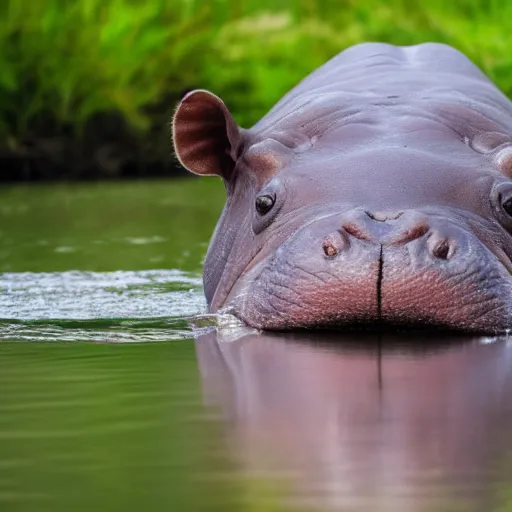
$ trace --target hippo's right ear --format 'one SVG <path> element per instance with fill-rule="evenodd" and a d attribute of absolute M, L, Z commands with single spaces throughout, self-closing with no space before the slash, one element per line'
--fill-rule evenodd
<path fill-rule="evenodd" d="M 229 181 L 235 165 L 237 155 L 243 139 L 243 130 L 238 126 L 224 103 L 220 98 L 206 90 L 196 90 L 187 94 L 178 105 L 173 120 L 172 132 L 175 152 L 181 164 L 191 172 L 201 175 L 217 175 Z"/>

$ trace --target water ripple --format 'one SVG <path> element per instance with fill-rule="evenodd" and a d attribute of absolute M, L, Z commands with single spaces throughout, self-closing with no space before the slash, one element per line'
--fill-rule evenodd
<path fill-rule="evenodd" d="M 200 277 L 175 270 L 154 270 L 148 271 L 84 272 L 75 271 L 56 273 L 0 273 L 0 340 L 41 341 L 86 341 L 109 342 L 157 341 L 189 337 L 191 333 L 186 318 L 205 312 L 205 306 Z"/>

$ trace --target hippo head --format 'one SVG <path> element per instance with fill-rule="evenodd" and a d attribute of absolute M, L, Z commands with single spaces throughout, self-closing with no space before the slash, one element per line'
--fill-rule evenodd
<path fill-rule="evenodd" d="M 308 99 L 298 96 L 286 99 L 250 130 L 239 128 L 223 102 L 213 94 L 200 90 L 185 95 L 174 116 L 173 131 L 176 154 L 185 167 L 196 174 L 221 176 L 226 186 L 227 200 L 205 260 L 204 288 L 210 312 L 229 311 L 251 327 L 272 330 L 307 328 L 419 327 L 492 333 L 507 331 L 512 325 L 512 180 L 512 139 L 502 131 L 489 131 L 489 119 L 482 120 L 466 106 L 443 103 L 435 108 L 421 104 L 406 109 L 395 95 L 374 103 L 372 108 L 350 110 L 346 97 L 335 94 Z"/>

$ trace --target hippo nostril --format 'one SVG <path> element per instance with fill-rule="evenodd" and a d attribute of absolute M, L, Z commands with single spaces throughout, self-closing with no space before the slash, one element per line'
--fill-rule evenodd
<path fill-rule="evenodd" d="M 433 248 L 432 253 L 433 256 L 439 259 L 448 259 L 448 258 L 450 247 L 447 241 L 444 241 L 440 242 Z"/>
<path fill-rule="evenodd" d="M 454 245 L 450 243 L 447 239 L 440 239 L 437 237 L 433 237 L 432 240 L 429 240 L 429 248 L 431 255 L 435 258 L 443 260 L 447 260 L 451 258 L 455 250 Z"/>
<path fill-rule="evenodd" d="M 331 234 L 324 238 L 322 242 L 322 248 L 324 253 L 326 257 L 330 258 L 334 258 L 346 245 L 346 241 L 344 239 L 338 232 Z"/>
<path fill-rule="evenodd" d="M 329 241 L 324 241 L 323 244 L 323 248 L 324 252 L 327 257 L 333 257 L 337 255 L 338 253 L 338 249 Z"/>

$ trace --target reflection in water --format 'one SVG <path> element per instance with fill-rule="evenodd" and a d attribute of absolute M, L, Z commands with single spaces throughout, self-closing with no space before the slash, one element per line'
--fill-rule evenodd
<path fill-rule="evenodd" d="M 512 481 L 512 343 L 506 339 L 443 340 L 385 336 L 381 339 L 340 336 L 290 335 L 251 334 L 234 341 L 224 341 L 214 332 L 199 336 L 197 343 L 198 358 L 207 402 L 221 409 L 231 449 L 248 474 L 268 477 L 288 489 L 291 502 L 311 509 L 340 510 L 387 510 L 394 511 L 453 510 L 476 511 L 507 510 L 507 487 L 510 493 Z"/>
<path fill-rule="evenodd" d="M 98 271 L 178 269 L 182 271 L 200 273 L 207 244 L 223 206 L 225 194 L 221 180 L 184 180 L 53 184 L 38 186 L 17 185 L 0 187 L 0 272 L 65 272 L 71 270 Z"/>
<path fill-rule="evenodd" d="M 213 478 L 233 471 L 229 458 L 218 448 L 221 443 L 218 426 L 202 405 L 193 340 L 164 343 L 108 344 L 82 343 L 38 343 L 0 342 L 0 512 L 159 512 L 164 511 L 203 512 L 257 510 L 261 509 L 245 507 L 245 488 L 234 478 Z"/>

